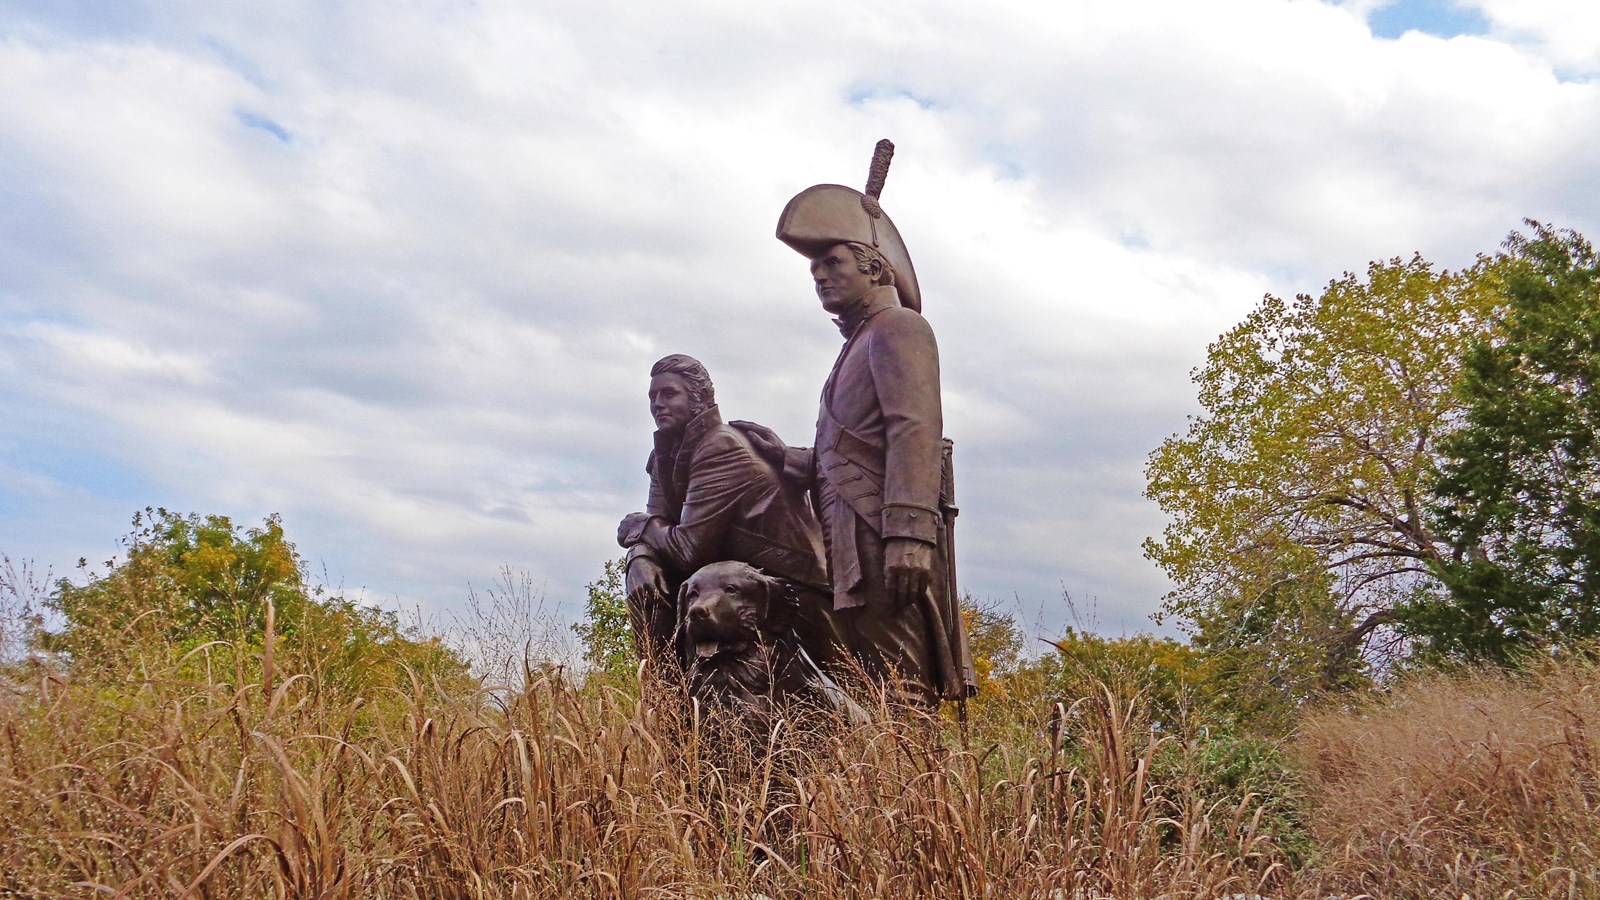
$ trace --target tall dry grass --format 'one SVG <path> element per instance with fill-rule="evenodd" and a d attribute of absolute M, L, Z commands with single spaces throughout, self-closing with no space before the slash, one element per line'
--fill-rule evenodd
<path fill-rule="evenodd" d="M 52 574 L 47 570 L 41 573 L 28 560 L 14 561 L 6 554 L 0 554 L 0 669 L 8 668 L 22 662 L 28 655 L 30 643 L 36 638 L 43 621 L 43 614 Z"/>
<path fill-rule="evenodd" d="M 1418 678 L 1386 697 L 1308 717 L 1299 729 L 1299 774 L 1266 765 L 1296 779 L 1292 790 L 1257 781 L 1267 798 L 1228 786 L 1251 742 L 1152 727 L 1135 690 L 1093 682 L 1089 696 L 1051 704 L 1019 692 L 960 732 L 948 720 L 905 720 L 878 704 L 873 722 L 853 727 L 804 715 L 759 734 L 689 706 L 666 685 L 576 679 L 552 664 L 523 662 L 508 688 L 375 677 L 360 697 L 347 677 L 318 678 L 318 660 L 276 645 L 269 626 L 264 647 L 240 650 L 215 642 L 176 658 L 147 648 L 132 671 L 85 661 L 68 671 L 14 665 L 0 685 L 0 897 L 1042 897 L 1600 897 L 1600 665 L 1575 659 L 1531 673 Z"/>
<path fill-rule="evenodd" d="M 900 721 L 880 707 L 877 722 L 851 729 L 809 721 L 739 742 L 656 691 L 583 687 L 551 671 L 524 670 L 524 687 L 461 696 L 426 684 L 367 698 L 339 694 L 303 674 L 252 658 L 207 668 L 193 656 L 180 665 L 115 682 L 41 670 L 0 712 L 0 892 L 26 896 L 263 897 L 1213 897 L 1267 889 L 1287 874 L 1251 803 L 1212 808 L 1150 775 L 1163 741 L 1140 722 L 1137 703 L 1109 691 L 1057 710 L 1057 727 L 1029 746 L 960 747 L 935 721 Z"/>
<path fill-rule="evenodd" d="M 1478 672 L 1463 676 L 1438 675 L 1414 680 L 1383 700 L 1310 717 L 1301 727 L 1302 766 L 1314 794 L 1308 825 L 1322 851 L 1303 879 L 1308 891 L 1380 897 L 1600 897 L 1600 664 L 1577 657 L 1522 673 Z"/>

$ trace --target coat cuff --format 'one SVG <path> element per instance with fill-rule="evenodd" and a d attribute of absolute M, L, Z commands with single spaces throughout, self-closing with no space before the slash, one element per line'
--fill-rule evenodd
<path fill-rule="evenodd" d="M 650 547 L 661 547 L 666 545 L 665 537 L 667 530 L 671 527 L 665 519 L 658 517 L 652 517 L 645 522 L 640 530 L 639 542 Z"/>
<path fill-rule="evenodd" d="M 629 566 L 635 560 L 641 558 L 659 562 L 652 548 L 647 544 L 641 542 L 635 543 L 628 547 L 626 555 L 626 561 Z"/>
<path fill-rule="evenodd" d="M 619 538 L 619 543 L 630 548 L 640 542 L 652 523 L 662 522 L 661 518 L 652 516 L 648 518 L 640 517 L 633 522 Z"/>
<path fill-rule="evenodd" d="M 885 504 L 882 513 L 882 533 L 885 538 L 912 538 L 936 545 L 942 523 L 938 512 L 930 507 L 904 504 Z"/>
<path fill-rule="evenodd" d="M 787 447 L 784 453 L 783 478 L 788 481 L 809 487 L 815 480 L 815 454 L 813 448 Z"/>

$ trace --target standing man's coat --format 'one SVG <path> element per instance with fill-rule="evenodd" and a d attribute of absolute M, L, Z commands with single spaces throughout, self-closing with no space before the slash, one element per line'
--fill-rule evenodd
<path fill-rule="evenodd" d="M 861 664 L 882 680 L 898 675 L 892 687 L 902 698 L 927 706 L 948 695 L 964 696 L 970 676 L 954 671 L 961 688 L 946 687 L 940 668 L 961 668 L 958 659 L 938 660 L 931 630 L 951 623 L 930 621 L 929 607 L 955 611 L 947 580 L 934 578 L 927 604 L 899 605 L 886 591 L 884 542 L 891 538 L 912 538 L 935 546 L 937 571 L 949 569 L 940 496 L 943 448 L 938 356 L 934 335 L 923 316 L 900 305 L 893 286 L 870 290 L 862 305 L 839 321 L 847 339 L 822 393 L 814 448 L 790 448 L 785 460 L 785 476 L 814 490 L 827 546 L 835 610 Z"/>
<path fill-rule="evenodd" d="M 939 500 L 943 430 L 939 388 L 938 352 L 933 332 L 922 316 L 900 305 L 893 287 L 878 287 L 869 292 L 862 306 L 839 321 L 847 339 L 820 398 L 815 447 L 795 455 L 789 474 L 815 486 L 828 545 L 835 609 L 863 607 L 884 594 L 880 552 L 876 572 L 865 571 L 873 556 L 871 544 L 893 537 L 913 538 L 931 544 L 939 543 L 941 522 Z M 863 542 L 857 532 L 862 525 L 872 532 L 872 540 Z"/>

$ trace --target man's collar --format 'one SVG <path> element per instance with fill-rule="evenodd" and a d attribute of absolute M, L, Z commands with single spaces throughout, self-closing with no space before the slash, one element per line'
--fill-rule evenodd
<path fill-rule="evenodd" d="M 719 408 L 713 405 L 697 415 L 688 422 L 681 433 L 675 438 L 659 430 L 655 432 L 655 445 L 658 452 L 675 452 L 679 447 L 696 445 L 708 432 L 722 424 Z"/>
<path fill-rule="evenodd" d="M 892 285 L 879 285 L 870 289 L 849 309 L 833 320 L 843 336 L 848 339 L 853 336 L 866 321 L 885 309 L 901 305 L 896 288 Z"/>

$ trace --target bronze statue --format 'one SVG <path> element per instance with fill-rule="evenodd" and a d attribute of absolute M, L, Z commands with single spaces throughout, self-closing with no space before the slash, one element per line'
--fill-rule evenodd
<path fill-rule="evenodd" d="M 662 358 L 652 366 L 648 400 L 657 429 L 647 463 L 650 485 L 646 511 L 626 515 L 618 527 L 618 542 L 627 549 L 626 587 L 638 651 L 656 663 L 681 662 L 676 645 L 682 611 L 675 600 L 680 584 L 707 563 L 730 560 L 749 564 L 791 585 L 799 600 L 793 628 L 810 656 L 825 666 L 837 660 L 840 640 L 833 623 L 820 526 L 801 490 L 783 483 L 774 465 L 753 450 L 746 434 L 722 422 L 709 373 L 696 359 L 676 354 Z"/>
<path fill-rule="evenodd" d="M 892 153 L 892 143 L 880 141 L 865 194 L 840 185 L 815 185 L 792 198 L 779 218 L 777 238 L 809 259 L 817 296 L 846 339 L 823 388 L 814 448 L 786 447 L 770 429 L 740 422 L 756 449 L 783 467 L 784 480 L 811 490 L 823 524 L 834 608 L 857 661 L 900 702 L 929 708 L 942 699 L 962 699 L 975 691 L 975 677 L 957 604 L 951 523 L 955 513 L 948 442 L 943 439 L 938 352 L 933 332 L 921 314 L 920 290 L 905 244 L 877 201 Z"/>
<path fill-rule="evenodd" d="M 682 612 L 688 691 L 705 709 L 731 709 L 747 719 L 758 735 L 766 738 L 773 723 L 796 702 L 836 713 L 847 721 L 860 723 L 868 717 L 815 662 L 795 635 L 794 622 L 806 599 L 792 582 L 770 576 L 743 562 L 723 561 L 707 564 L 684 581 L 678 600 Z"/>

